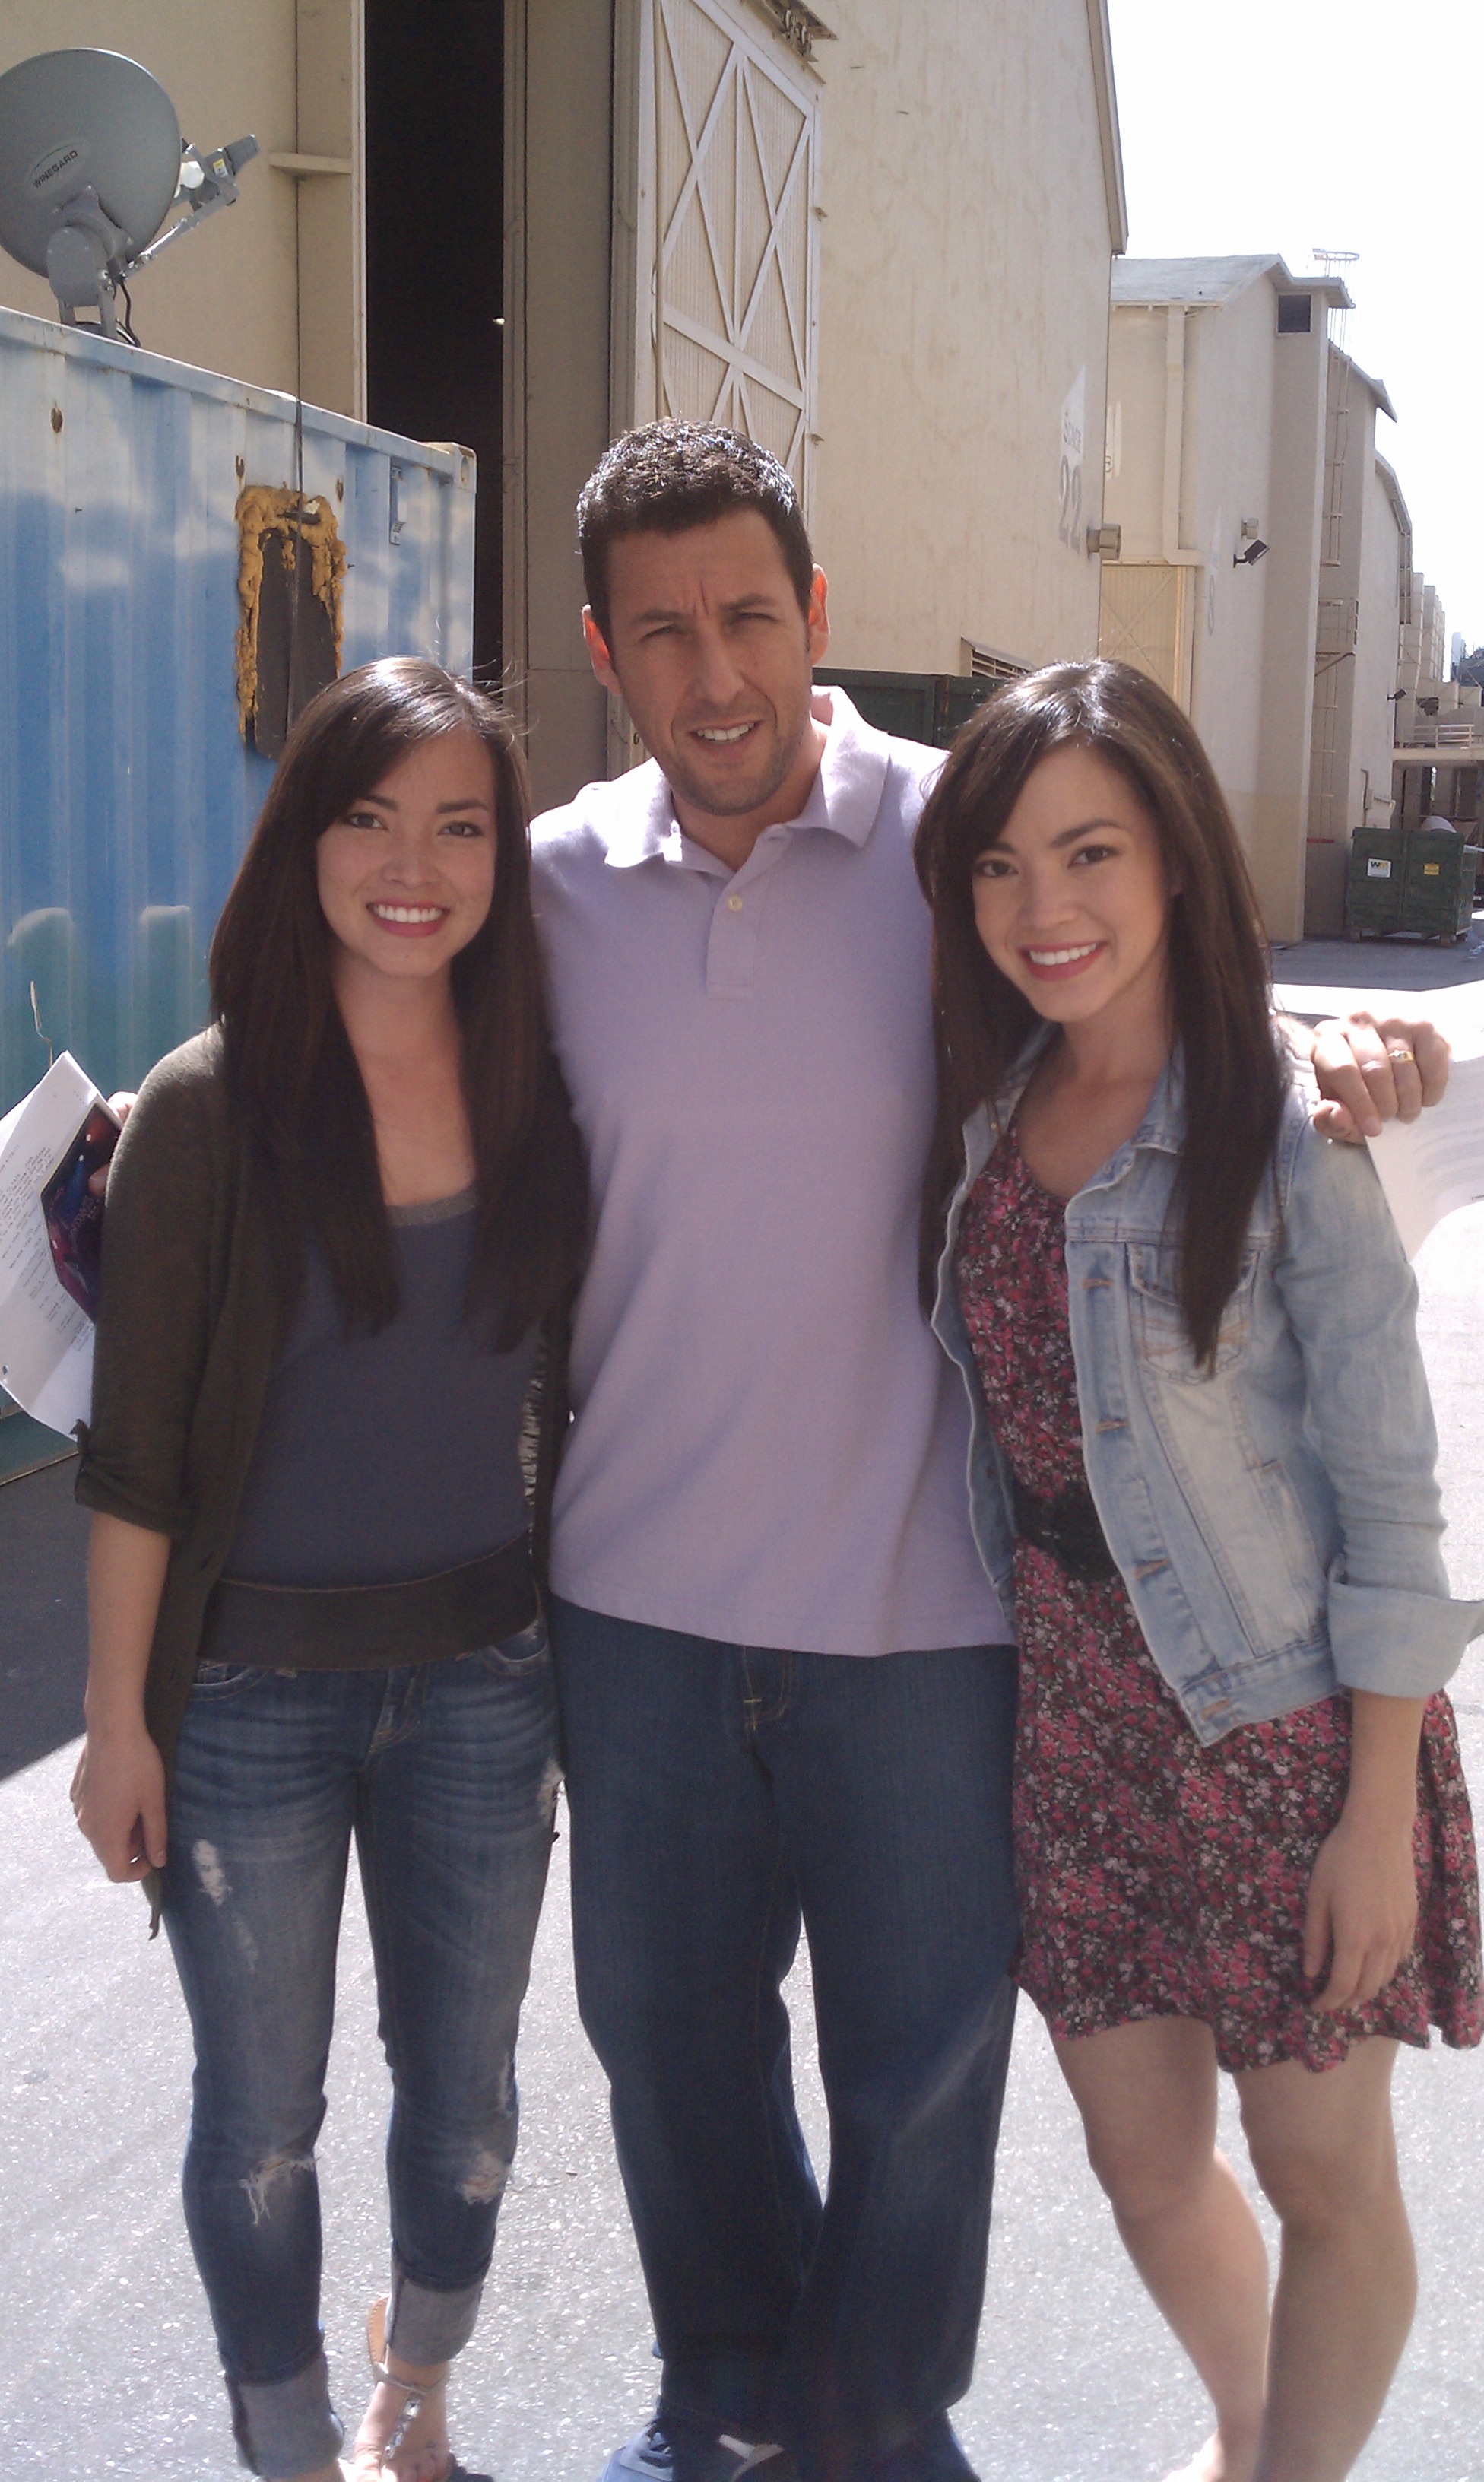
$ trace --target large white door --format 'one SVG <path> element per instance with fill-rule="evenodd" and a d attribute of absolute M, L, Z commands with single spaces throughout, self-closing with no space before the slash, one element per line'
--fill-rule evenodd
<path fill-rule="evenodd" d="M 1099 652 L 1104 657 L 1127 662 L 1149 674 L 1188 712 L 1190 701 L 1191 649 L 1195 598 L 1189 591 L 1195 572 L 1186 566 L 1152 562 L 1144 563 L 1104 563 L 1101 572 Z"/>
<path fill-rule="evenodd" d="M 632 304 L 633 360 L 616 331 L 614 414 L 620 424 L 668 416 L 725 424 L 766 445 L 790 468 L 808 511 L 814 408 L 817 259 L 815 231 L 820 88 L 814 73 L 757 15 L 729 0 L 637 0 L 617 65 L 618 215 L 615 221 L 615 329 Z M 633 118 L 625 133 L 624 87 L 632 77 Z"/>

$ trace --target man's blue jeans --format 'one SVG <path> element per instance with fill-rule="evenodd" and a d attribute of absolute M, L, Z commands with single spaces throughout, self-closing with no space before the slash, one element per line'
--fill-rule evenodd
<path fill-rule="evenodd" d="M 994 2157 L 1015 2004 L 1006 1970 L 1018 1934 L 1008 1830 L 1016 1667 L 1007 1648 L 914 1651 L 872 1659 L 758 1650 L 630 1624 L 559 1602 L 552 1611 L 571 1811 L 575 1959 L 582 2019 L 610 2079 L 615 2138 L 664 2362 L 663 2410 L 716 2432 L 785 2439 L 810 2482 L 852 2481 L 940 2417 L 968 2387 L 982 2298 Z M 832 2126 L 829 2189 L 821 2206 L 794 2108 L 784 1981 L 803 1919 L 809 1941 L 820 2063 Z"/>
<path fill-rule="evenodd" d="M 184 2177 L 187 2223 L 211 2309 L 244 2461 L 263 2476 L 292 2476 L 333 2460 L 342 2435 L 330 2404 L 319 2319 L 321 2235 L 315 2158 L 333 2011 L 336 1947 L 351 1838 L 356 1841 L 377 1969 L 380 2030 L 394 2083 L 387 2151 L 393 2264 L 390 2340 L 414 2365 L 448 2359 L 471 2333 L 516 2138 L 515 2035 L 548 1864 L 557 1778 L 555 1689 L 544 1624 L 499 1646 L 452 1659 L 381 1671 L 283 1673 L 219 1662 L 201 1665 L 180 1740 L 169 1811 L 164 1914 L 195 2035 L 194 2106 Z"/>

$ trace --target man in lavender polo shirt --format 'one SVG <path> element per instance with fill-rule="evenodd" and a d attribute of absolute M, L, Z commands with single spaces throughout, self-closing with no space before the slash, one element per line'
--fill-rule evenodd
<path fill-rule="evenodd" d="M 824 598 L 789 479 L 766 454 L 726 435 L 665 424 L 610 450 L 580 510 L 594 668 L 626 698 L 652 762 L 536 823 L 534 900 L 551 973 L 557 1043 L 590 1157 L 598 1221 L 573 1343 L 574 1429 L 560 1481 L 553 1538 L 554 1632 L 567 1737 L 579 2002 L 612 2086 L 615 2135 L 664 2363 L 659 2418 L 608 2470 L 722 2482 L 781 2438 L 767 2472 L 905 2482 L 968 2472 L 945 2412 L 968 2384 L 981 2301 L 993 2155 L 1014 2004 L 1005 1970 L 1017 1931 L 1007 1835 L 1014 1674 L 1006 1628 L 968 1530 L 963 1396 L 917 1301 L 918 1200 L 934 1103 L 926 913 L 913 881 L 910 840 L 934 755 L 872 731 L 839 691 L 811 694 L 811 667 L 826 644 Z M 794 2112 L 782 1983 L 803 1918 L 808 1933 L 833 2155 L 822 2206 Z"/>
<path fill-rule="evenodd" d="M 982 2296 L 993 2163 L 1014 2005 L 1005 1971 L 1017 1932 L 1007 1824 L 1015 1680 L 1006 1629 L 967 1524 L 965 1400 L 918 1307 L 917 1208 L 934 1100 L 926 916 L 912 874 L 911 835 L 937 754 L 871 730 L 839 690 L 811 692 L 811 668 L 827 645 L 825 596 L 790 480 L 767 454 L 728 434 L 663 423 L 611 448 L 580 500 L 588 643 L 598 679 L 624 696 L 652 760 L 535 824 L 535 903 L 551 973 L 557 1043 L 591 1160 L 597 1231 L 573 1339 L 575 1423 L 556 1499 L 553 1624 L 567 1742 L 577 1980 L 584 2021 L 611 2081 L 615 2137 L 664 2365 L 657 2419 L 611 2460 L 606 2476 L 716 2482 L 752 2469 L 812 2482 L 930 2482 L 970 2472 L 946 2413 L 968 2386 Z M 808 1934 L 832 2159 L 821 2205 L 794 2114 L 781 1988 L 803 1922 Z"/>

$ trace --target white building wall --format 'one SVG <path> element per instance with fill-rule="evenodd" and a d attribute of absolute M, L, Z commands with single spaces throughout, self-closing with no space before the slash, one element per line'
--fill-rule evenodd
<path fill-rule="evenodd" d="M 1322 303 L 1315 297 L 1313 332 L 1276 335 L 1273 350 L 1272 480 L 1261 694 L 1263 731 L 1251 850 L 1253 869 L 1270 937 L 1282 940 L 1298 938 L 1303 929 L 1327 400 L 1328 346 Z"/>
<path fill-rule="evenodd" d="M 1411 696 L 1415 696 L 1422 672 L 1422 622 L 1425 582 L 1421 572 L 1414 568 L 1410 572 L 1410 613 L 1402 624 L 1395 687 Z"/>
<path fill-rule="evenodd" d="M 1438 681 L 1447 678 L 1447 637 L 1445 614 L 1436 588 L 1425 583 L 1422 592 L 1421 633 L 1419 674 L 1423 680 Z"/>
<path fill-rule="evenodd" d="M 1140 565 L 1162 560 L 1161 519 L 1165 436 L 1165 377 L 1166 313 L 1162 306 L 1115 306 L 1110 319 L 1105 454 L 1105 517 L 1122 528 L 1121 562 Z"/>
<path fill-rule="evenodd" d="M 1188 449 L 1185 540 L 1199 547 L 1204 562 L 1194 614 L 1191 714 L 1214 763 L 1245 847 L 1253 852 L 1258 829 L 1262 734 L 1262 676 L 1269 560 L 1235 568 L 1244 518 L 1256 523 L 1261 538 L 1271 542 L 1272 391 L 1275 340 L 1274 293 L 1267 280 L 1260 280 L 1224 306 L 1191 313 L 1187 324 L 1194 417 Z"/>
<path fill-rule="evenodd" d="M 817 549 L 831 581 L 832 660 L 846 668 L 958 673 L 966 639 L 1031 664 L 1096 649 L 1099 565 L 1085 553 L 1085 529 L 1102 517 L 1102 441 L 1110 256 L 1116 246 L 1094 51 L 1101 12 L 1080 0 L 832 0 L 823 12 L 839 38 L 816 54 L 822 77 L 818 422 L 812 516 Z M 1080 476 L 1063 477 L 1063 414 L 1073 423 L 1080 395 Z"/>
<path fill-rule="evenodd" d="M 1400 624 L 1400 578 L 1404 535 L 1395 482 L 1388 483 L 1378 459 L 1372 457 L 1365 506 L 1365 531 L 1361 565 L 1359 628 L 1355 666 L 1355 714 L 1350 751 L 1348 828 L 1381 823 L 1392 796 L 1394 700 Z"/>
<path fill-rule="evenodd" d="M 1184 673 L 1166 681 L 1188 707 L 1224 785 L 1273 937 L 1295 937 L 1301 928 L 1322 464 L 1323 303 L 1315 300 L 1314 334 L 1277 336 L 1276 300 L 1282 277 L 1259 274 L 1226 299 L 1113 307 L 1109 364 L 1107 518 L 1124 527 L 1120 567 L 1107 572 L 1107 589 L 1127 594 L 1134 585 L 1128 564 L 1181 566 L 1187 643 Z M 1258 565 L 1234 568 L 1243 519 L 1255 520 L 1269 552 Z M 1104 627 L 1104 651 L 1119 651 L 1116 631 Z"/>
<path fill-rule="evenodd" d="M 1291 278 L 1280 261 L 1199 260 L 1130 264 L 1120 285 L 1147 284 L 1154 300 L 1115 302 L 1109 344 L 1106 516 L 1122 527 L 1121 560 L 1104 572 L 1103 650 L 1140 661 L 1185 703 L 1211 753 L 1242 837 L 1272 937 L 1289 940 L 1309 929 L 1340 929 L 1345 847 L 1370 794 L 1387 799 L 1406 513 L 1375 469 L 1375 416 L 1385 393 L 1328 344 L 1324 282 Z M 1404 661 L 1416 667 L 1440 635 L 1419 578 Z M 1182 669 L 1161 627 L 1159 592 L 1178 579 L 1188 639 Z M 1278 332 L 1279 296 L 1312 291 L 1310 332 Z M 1260 563 L 1237 566 L 1248 527 L 1269 547 Z M 1343 437 L 1345 453 L 1338 499 L 1329 448 Z M 1133 625 L 1144 595 L 1147 645 Z"/>

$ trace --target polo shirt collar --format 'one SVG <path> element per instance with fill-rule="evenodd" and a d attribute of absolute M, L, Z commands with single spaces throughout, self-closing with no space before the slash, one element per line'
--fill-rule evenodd
<path fill-rule="evenodd" d="M 867 724 L 839 687 L 820 687 L 812 692 L 811 706 L 815 719 L 826 726 L 826 742 L 820 768 L 800 813 L 781 831 L 787 833 L 815 829 L 827 830 L 861 849 L 870 837 L 879 808 L 890 762 L 889 739 Z M 655 858 L 699 865 L 704 858 L 679 828 L 667 780 L 653 759 L 613 785 L 613 808 L 608 828 L 607 864 L 624 869 Z M 717 867 L 708 855 L 704 863 Z"/>

